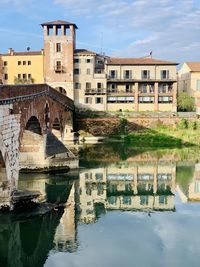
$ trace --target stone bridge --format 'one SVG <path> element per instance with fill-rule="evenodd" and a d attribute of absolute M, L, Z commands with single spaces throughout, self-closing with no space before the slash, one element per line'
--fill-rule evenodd
<path fill-rule="evenodd" d="M 51 168 L 76 167 L 78 163 L 75 157 L 65 145 L 74 139 L 74 128 L 73 124 L 74 116 L 74 104 L 72 100 L 58 92 L 54 89 L 45 84 L 37 85 L 4 85 L 0 86 L 0 206 L 11 206 L 12 194 L 17 190 L 18 184 L 19 169 L 40 169 L 42 170 Z"/>

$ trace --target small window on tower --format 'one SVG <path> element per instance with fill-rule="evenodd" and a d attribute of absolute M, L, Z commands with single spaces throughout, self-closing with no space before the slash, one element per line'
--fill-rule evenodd
<path fill-rule="evenodd" d="M 26 61 L 23 61 L 23 65 L 26 65 Z"/>
<path fill-rule="evenodd" d="M 18 65 L 21 65 L 21 61 L 18 61 Z"/>
<path fill-rule="evenodd" d="M 4 66 L 7 66 L 8 64 L 8 62 L 6 61 L 4 61 Z"/>
<path fill-rule="evenodd" d="M 61 43 L 56 43 L 56 52 L 61 52 Z"/>
<path fill-rule="evenodd" d="M 31 65 L 31 61 L 28 61 L 28 65 Z"/>

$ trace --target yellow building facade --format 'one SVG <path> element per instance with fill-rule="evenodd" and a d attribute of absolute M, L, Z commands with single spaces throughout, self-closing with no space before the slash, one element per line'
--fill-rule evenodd
<path fill-rule="evenodd" d="M 16 52 L 12 49 L 9 49 L 8 53 L 6 54 L 2 54 L 1 57 L 1 78 L 0 76 L 1 83 L 6 84 L 35 83 L 37 84 L 44 83 L 44 55 L 43 50 L 39 51 Z"/>

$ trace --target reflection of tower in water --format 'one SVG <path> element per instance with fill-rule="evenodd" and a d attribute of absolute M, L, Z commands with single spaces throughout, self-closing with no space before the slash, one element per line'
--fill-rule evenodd
<path fill-rule="evenodd" d="M 63 214 L 60 220 L 60 222 L 56 230 L 55 236 L 54 239 L 54 249 L 57 251 L 65 251 L 72 252 L 76 251 L 77 247 L 77 235 L 75 209 L 75 187 L 73 183 L 69 197 L 67 201 L 65 209 Z"/>

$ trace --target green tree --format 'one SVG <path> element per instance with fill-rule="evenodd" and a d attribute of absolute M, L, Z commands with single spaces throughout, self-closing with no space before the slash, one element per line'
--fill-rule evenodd
<path fill-rule="evenodd" d="M 178 94 L 177 105 L 178 103 L 178 111 L 184 111 L 188 112 L 195 111 L 195 105 L 194 98 L 188 95 L 189 94 L 185 92 L 181 92 Z"/>

